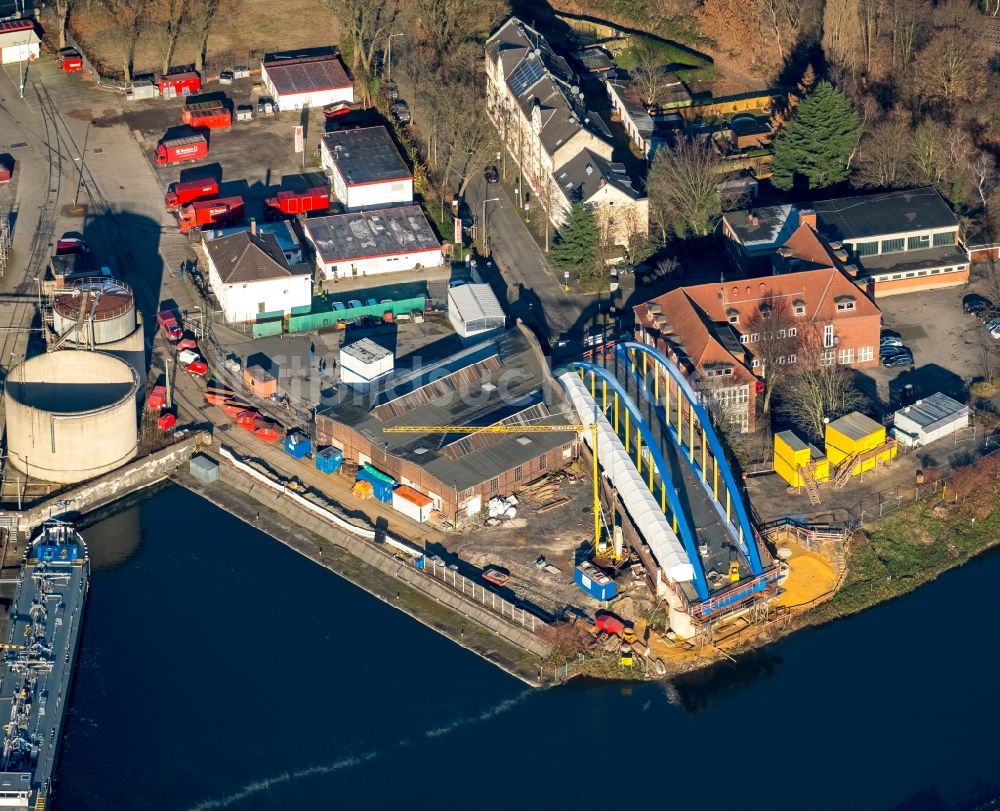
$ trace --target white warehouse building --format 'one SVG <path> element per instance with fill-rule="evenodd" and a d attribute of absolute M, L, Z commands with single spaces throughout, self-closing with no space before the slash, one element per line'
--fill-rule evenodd
<path fill-rule="evenodd" d="M 506 323 L 506 316 L 499 301 L 488 284 L 463 284 L 449 289 L 448 294 L 448 316 L 458 335 L 462 337 L 464 343 L 466 339 L 481 340 L 503 331 Z"/>
<path fill-rule="evenodd" d="M 317 269 L 325 279 L 357 277 L 440 266 L 444 263 L 442 247 L 426 217 L 419 206 L 411 205 L 364 212 L 359 212 L 308 219 L 303 223 L 306 236 L 315 247 Z"/>
<path fill-rule="evenodd" d="M 374 208 L 413 203 L 413 178 L 412 173 L 384 126 L 377 126 L 335 132 L 324 135 L 321 142 L 322 165 L 331 177 L 333 193 L 348 211 Z"/>
<path fill-rule="evenodd" d="M 394 357 L 392 352 L 367 337 L 353 343 L 342 346 L 340 353 L 341 381 L 363 391 L 367 391 L 372 383 L 392 372 L 394 365 Z"/>
<path fill-rule="evenodd" d="M 261 316 L 290 315 L 293 309 L 310 308 L 312 303 L 312 276 L 308 265 L 298 265 L 295 270 L 290 267 L 275 236 L 268 233 L 256 233 L 256 228 L 204 242 L 209 274 L 209 283 L 227 321 L 232 323 L 253 322 Z"/>
<path fill-rule="evenodd" d="M 914 447 L 923 446 L 952 434 L 969 425 L 970 411 L 969 407 L 942 393 L 935 393 L 895 412 L 893 419 L 893 435 L 901 447 Z"/>
<path fill-rule="evenodd" d="M 34 21 L 21 19 L 0 20 L 0 64 L 14 64 L 20 62 L 32 61 L 38 58 L 40 53 L 40 39 L 34 29 Z"/>
<path fill-rule="evenodd" d="M 274 53 L 265 55 L 261 70 L 261 80 L 269 95 L 273 97 L 281 110 L 301 109 L 305 107 L 316 108 L 339 102 L 354 103 L 353 82 L 336 52 L 331 49 L 322 49 L 319 53 L 315 51 L 298 53 Z"/>

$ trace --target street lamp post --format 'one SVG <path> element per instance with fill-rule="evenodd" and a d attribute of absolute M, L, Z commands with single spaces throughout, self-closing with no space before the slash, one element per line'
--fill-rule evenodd
<path fill-rule="evenodd" d="M 386 81 L 391 81 L 392 42 L 393 37 L 402 37 L 405 35 L 401 33 L 388 34 L 388 39 L 386 59 L 387 63 L 386 70 Z"/>
<path fill-rule="evenodd" d="M 40 316 L 42 311 L 42 299 L 41 284 L 40 277 L 34 277 L 34 281 L 37 287 L 38 303 L 38 308 Z"/>
<path fill-rule="evenodd" d="M 482 215 L 481 219 L 482 227 L 482 237 L 484 252 L 488 257 L 490 255 L 488 230 L 486 220 L 486 207 L 489 202 L 499 202 L 501 198 L 487 198 L 482 201 Z"/>

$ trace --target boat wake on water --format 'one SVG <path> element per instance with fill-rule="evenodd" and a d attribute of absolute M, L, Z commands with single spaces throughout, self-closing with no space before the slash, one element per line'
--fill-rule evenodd
<path fill-rule="evenodd" d="M 212 811 L 229 807 L 276 787 L 310 777 L 334 773 L 370 762 L 380 756 L 379 751 L 372 751 L 363 755 L 346 757 L 329 764 L 319 765 L 283 773 L 248 783 L 225 797 L 203 801 L 191 807 L 188 811 Z M 477 715 L 461 717 L 444 726 L 428 730 L 423 734 L 427 738 L 440 738 L 462 727 L 487 721 L 511 709 L 535 691 L 531 689 L 526 689 L 517 695 L 500 702 Z M 403 740 L 397 745 L 401 747 L 409 745 L 409 741 Z"/>

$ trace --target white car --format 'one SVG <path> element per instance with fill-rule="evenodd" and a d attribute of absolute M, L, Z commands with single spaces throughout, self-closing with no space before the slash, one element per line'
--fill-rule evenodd
<path fill-rule="evenodd" d="M 186 366 L 199 360 L 200 360 L 200 354 L 189 349 L 178 351 L 177 356 L 178 361 Z"/>
<path fill-rule="evenodd" d="M 999 324 L 990 329 L 990 335 L 995 339 L 1000 339 L 1000 324 Z"/>

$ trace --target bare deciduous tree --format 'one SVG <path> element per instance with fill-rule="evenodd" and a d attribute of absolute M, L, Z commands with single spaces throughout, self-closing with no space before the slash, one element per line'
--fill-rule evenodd
<path fill-rule="evenodd" d="M 362 70 L 366 76 L 370 76 L 375 59 L 376 51 L 386 46 L 387 38 L 399 16 L 399 6 L 396 0 L 327 0 L 328 4 L 340 21 L 343 29 L 350 38 L 353 67 Z"/>
<path fill-rule="evenodd" d="M 634 41 L 631 49 L 635 58 L 635 65 L 631 72 L 631 78 L 630 87 L 642 103 L 648 108 L 655 107 L 663 101 L 669 77 L 662 51 L 655 47 L 652 43 L 645 39 L 639 39 Z"/>
<path fill-rule="evenodd" d="M 746 317 L 746 324 L 739 324 L 741 333 L 745 335 L 758 335 L 758 339 L 749 347 L 753 357 L 759 362 L 758 370 L 764 386 L 763 392 L 762 409 L 765 416 L 770 413 L 771 402 L 774 392 L 793 371 L 798 361 L 798 352 L 800 341 L 797 330 L 798 324 L 792 306 L 786 297 L 777 295 L 772 291 L 766 291 L 762 297 L 759 307 Z"/>
<path fill-rule="evenodd" d="M 444 62 L 452 49 L 481 31 L 490 31 L 508 12 L 507 4 L 502 0 L 415 0 L 412 9 L 423 32 L 439 63 Z"/>
<path fill-rule="evenodd" d="M 910 132 L 905 122 L 897 118 L 890 118 L 877 123 L 862 140 L 855 179 L 856 185 L 880 188 L 890 188 L 906 184 L 912 176 L 912 153 L 904 147 L 910 140 Z"/>
<path fill-rule="evenodd" d="M 212 25 L 222 8 L 224 0 L 201 0 L 197 7 L 197 14 L 195 14 L 193 22 L 198 44 L 196 55 L 195 67 L 199 71 L 203 70 L 207 56 L 208 40 Z"/>
<path fill-rule="evenodd" d="M 54 7 L 56 16 L 59 42 L 59 48 L 65 48 L 67 43 L 66 38 L 68 19 L 76 0 L 55 0 Z"/>
<path fill-rule="evenodd" d="M 734 173 L 727 170 L 724 162 L 708 142 L 680 139 L 674 149 L 664 148 L 657 151 L 649 171 L 647 189 L 651 218 L 657 225 L 665 241 L 670 232 L 680 237 L 689 235 L 702 236 L 712 232 L 721 218 L 722 211 L 735 204 L 722 189 L 726 181 L 734 177 Z"/>
<path fill-rule="evenodd" d="M 825 419 L 834 419 L 863 405 L 864 398 L 855 386 L 852 375 L 848 368 L 836 363 L 836 349 L 824 347 L 820 331 L 813 329 L 804 329 L 797 351 L 797 361 L 782 382 L 777 393 L 780 411 L 812 439 L 818 441 L 823 439 Z"/>
<path fill-rule="evenodd" d="M 147 23 L 148 3 L 144 0 L 108 0 L 106 7 L 122 37 L 123 51 L 122 55 L 124 76 L 127 82 L 132 80 L 136 47 L 140 36 Z"/>
<path fill-rule="evenodd" d="M 165 19 L 164 26 L 165 46 L 162 64 L 162 72 L 167 73 L 170 68 L 174 53 L 183 28 L 188 21 L 191 14 L 193 0 L 161 0 L 161 10 Z"/>

